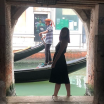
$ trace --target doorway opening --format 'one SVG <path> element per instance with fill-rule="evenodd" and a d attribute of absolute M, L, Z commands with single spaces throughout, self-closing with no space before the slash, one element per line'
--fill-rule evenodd
<path fill-rule="evenodd" d="M 25 19 L 26 17 L 26 22 L 24 27 L 26 28 L 25 31 L 21 31 L 24 33 L 22 34 L 18 34 L 18 36 L 24 35 L 25 38 L 27 38 L 27 36 L 32 37 L 30 41 L 30 39 L 22 39 L 26 41 L 26 44 L 30 44 L 31 43 L 33 47 L 36 44 L 33 42 L 40 42 L 41 40 L 38 34 L 39 34 L 40 31 L 44 31 L 46 28 L 44 23 L 44 19 L 47 18 L 47 17 L 52 19 L 55 23 L 54 31 L 53 44 L 51 48 L 51 53 L 53 58 L 55 47 L 59 40 L 59 34 L 62 27 L 68 27 L 70 30 L 71 43 L 69 45 L 68 43 L 68 48 L 67 53 L 69 54 L 66 54 L 67 61 L 83 57 L 85 57 L 87 52 L 86 51 L 86 42 L 85 33 L 83 33 L 83 24 L 79 18 L 72 9 L 58 8 L 46 8 L 42 11 L 46 12 L 44 13 L 41 11 L 36 12 L 38 11 L 33 12 L 33 7 L 29 7 L 25 12 L 27 13 Z M 17 96 L 21 96 L 22 95 L 24 96 L 33 95 L 33 89 L 36 96 L 37 95 L 39 94 L 41 95 L 43 94 L 45 96 L 43 91 L 49 90 L 50 94 L 48 93 L 45 95 L 51 95 L 51 94 L 53 90 L 52 88 L 50 92 L 51 85 L 53 89 L 54 88 L 52 84 L 49 85 L 48 81 L 44 82 L 22 83 L 16 83 L 16 90 Z M 69 75 L 69 79 L 71 79 L 72 88 L 76 88 L 71 92 L 73 92 L 72 96 L 78 96 L 78 92 L 77 94 L 73 93 L 78 91 L 81 92 L 82 90 L 81 96 L 84 96 L 86 85 L 85 87 L 86 77 L 86 69 L 81 69 L 80 71 L 73 74 Z M 44 62 L 44 50 L 42 50 L 42 51 L 27 58 L 14 63 L 14 67 L 17 71 L 17 69 L 21 69 L 30 68 L 28 69 L 35 68 L 40 63 L 43 62 Z M 27 88 L 30 86 L 31 91 L 27 92 L 29 91 L 26 89 L 23 90 L 24 86 L 27 86 Z M 65 95 L 66 92 L 63 90 L 59 93 Z M 42 88 L 41 87 L 46 89 L 39 92 L 39 89 Z M 14 28 L 14 37 L 16 34 L 16 32 Z M 40 88 L 38 89 L 34 89 L 34 88 L 35 85 L 37 87 L 35 88 Z M 77 91 L 73 91 L 77 88 L 78 88 Z M 37 65 L 35 67 L 34 61 Z M 83 49 L 83 55 L 81 54 L 82 52 Z M 20 92 L 21 93 L 17 93 L 19 90 Z M 48 87 L 48 88 L 45 86 L 46 84 Z M 20 40 L 19 43 L 21 46 Z M 17 67 L 20 66 L 21 66 L 21 68 Z M 81 76 L 80 73 L 83 73 Z M 18 31 L 19 29 L 17 25 Z M 64 89 L 64 85 L 62 88 Z M 25 49 L 27 47 L 26 45 Z M 38 64 L 37 61 L 39 62 Z M 29 15 L 30 13 L 31 15 Z M 30 16 L 30 18 L 28 17 Z M 18 22 L 17 24 L 19 24 Z M 25 43 L 24 41 L 23 43 Z M 39 57 L 40 55 L 40 59 Z M 21 90 L 22 88 L 22 92 Z M 39 10 L 39 7 L 38 8 Z M 46 10 L 47 9 L 49 10 Z M 31 13 L 32 11 L 32 14 Z M 32 16 L 32 19 L 31 17 Z M 42 25 L 39 25 L 40 24 Z M 24 67 L 25 65 L 25 68 Z M 43 93 L 40 93 L 41 92 Z"/>

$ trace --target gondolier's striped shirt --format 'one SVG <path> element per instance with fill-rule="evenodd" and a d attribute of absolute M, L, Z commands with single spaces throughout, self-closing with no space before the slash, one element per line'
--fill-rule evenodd
<path fill-rule="evenodd" d="M 53 27 L 50 25 L 48 25 L 46 30 L 48 30 L 48 34 L 47 32 L 46 37 L 45 43 L 48 44 L 52 44 L 53 40 Z"/>

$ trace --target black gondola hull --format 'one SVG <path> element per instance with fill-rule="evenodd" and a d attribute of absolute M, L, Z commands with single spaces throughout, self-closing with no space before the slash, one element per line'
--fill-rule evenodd
<path fill-rule="evenodd" d="M 45 67 L 36 69 L 26 69 L 14 70 L 15 78 L 15 82 L 18 83 L 25 82 L 29 82 L 42 81 L 49 80 L 51 72 L 51 66 L 49 66 Z M 68 72 L 69 74 L 76 71 L 86 67 L 86 58 L 81 58 L 81 59 L 73 61 L 71 61 L 67 62 L 67 66 Z"/>
<path fill-rule="evenodd" d="M 46 43 L 41 42 L 43 43 L 39 43 L 41 44 L 34 46 L 36 47 L 31 47 L 26 49 L 22 51 L 16 52 L 14 54 L 14 62 L 18 61 L 25 58 L 30 56 L 43 50 L 45 48 L 44 44 Z"/>

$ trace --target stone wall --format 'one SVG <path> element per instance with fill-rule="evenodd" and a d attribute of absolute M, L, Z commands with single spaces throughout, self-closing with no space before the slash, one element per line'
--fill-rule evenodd
<path fill-rule="evenodd" d="M 1 0 L 0 3 L 1 4 L 0 7 L 0 12 L 2 9 L 2 14 L 0 14 L 0 81 L 3 82 L 4 82 L 4 87 L 3 85 L 4 92 L 2 92 L 6 95 L 13 95 L 14 91 L 13 87 L 14 81 L 14 77 L 13 73 L 14 75 L 13 68 L 13 61 L 12 54 L 13 56 L 12 47 L 12 43 L 11 28 L 11 14 L 10 9 L 11 11 L 11 6 L 7 5 L 5 1 L 6 0 Z"/>
<path fill-rule="evenodd" d="M 14 77 L 13 64 L 13 60 L 12 56 L 13 58 L 12 45 L 12 41 L 11 26 L 11 6 L 6 4 L 6 19 L 5 17 L 6 23 L 6 28 L 5 41 L 6 39 L 5 44 L 5 58 L 6 64 L 5 62 L 6 72 L 6 95 L 10 96 L 8 95 L 14 95 L 15 93 L 14 86 L 13 88 L 14 82 Z"/>
<path fill-rule="evenodd" d="M 87 69 L 88 77 L 88 86 L 87 86 L 90 91 L 91 89 L 94 94 L 94 38 L 95 36 L 94 29 L 95 31 L 94 27 L 95 23 L 94 18 L 95 14 L 94 13 L 94 9 L 92 9 L 91 12 L 90 25 L 90 33 L 88 37 L 88 45 L 87 49 L 88 47 L 87 52 L 87 61 L 88 59 L 87 67 L 88 71 Z"/>
<path fill-rule="evenodd" d="M 94 67 L 95 65 L 94 72 L 94 104 L 104 104 L 104 11 L 103 13 L 104 8 L 104 4 L 98 4 L 100 5 L 96 5 L 95 10 L 96 13 L 94 14 L 96 14 L 95 19 L 96 19 L 95 34 L 96 35 L 95 38 L 95 55 L 94 59 L 95 57 L 95 62 Z"/>

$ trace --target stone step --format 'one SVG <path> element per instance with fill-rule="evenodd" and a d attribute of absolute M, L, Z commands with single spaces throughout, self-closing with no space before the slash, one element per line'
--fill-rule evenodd
<path fill-rule="evenodd" d="M 56 98 L 55 101 L 53 100 L 51 96 L 14 96 L 16 97 L 13 96 L 11 97 L 7 97 L 7 101 L 8 103 L 6 104 L 93 104 L 93 96 L 72 96 L 68 98 L 64 96 L 59 96 L 57 100 Z"/>

